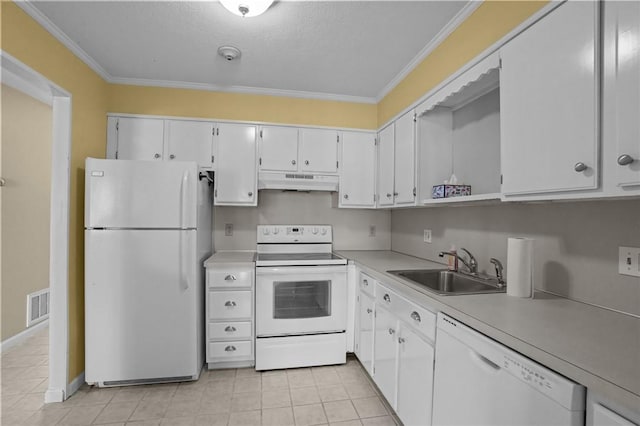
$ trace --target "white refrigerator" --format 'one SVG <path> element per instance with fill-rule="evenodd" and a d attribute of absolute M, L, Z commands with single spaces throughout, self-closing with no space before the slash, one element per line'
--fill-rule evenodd
<path fill-rule="evenodd" d="M 102 387 L 189 380 L 197 380 L 204 362 L 204 260 L 212 253 L 212 187 L 207 176 L 200 176 L 196 162 L 107 160 L 87 158 L 85 166 L 85 381 Z"/>

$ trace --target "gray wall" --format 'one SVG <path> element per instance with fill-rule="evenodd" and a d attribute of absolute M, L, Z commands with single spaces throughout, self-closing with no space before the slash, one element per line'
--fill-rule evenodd
<path fill-rule="evenodd" d="M 332 207 L 335 194 L 326 192 L 287 192 L 272 190 L 259 191 L 258 207 L 216 207 L 214 213 L 214 241 L 216 250 L 256 250 L 256 225 L 261 224 L 329 224 L 333 226 L 334 238 L 334 249 L 341 250 L 361 249 L 390 250 L 390 212 L 386 210 L 339 209 Z M 225 236 L 225 223 L 231 223 L 235 226 L 233 236 Z M 369 225 L 376 226 L 376 237 L 369 237 Z"/>
<path fill-rule="evenodd" d="M 394 210 L 391 216 L 392 250 L 427 259 L 438 260 L 437 252 L 449 250 L 451 244 L 469 249 L 479 261 L 480 269 L 494 275 L 493 267 L 489 262 L 489 257 L 497 257 L 506 265 L 507 238 L 517 236 L 535 238 L 535 264 L 534 277 L 535 287 L 577 300 L 633 314 L 640 315 L 640 278 L 618 275 L 618 246 L 640 247 L 640 200 L 624 200 L 533 204 L 503 204 L 488 206 L 461 206 Z M 423 242 L 423 229 L 432 229 L 432 244 Z"/>

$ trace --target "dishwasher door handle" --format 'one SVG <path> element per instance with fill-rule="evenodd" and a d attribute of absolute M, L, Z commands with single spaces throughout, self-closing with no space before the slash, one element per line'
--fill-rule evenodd
<path fill-rule="evenodd" d="M 497 372 L 501 370 L 500 366 L 482 355 L 471 349 L 469 349 L 470 354 L 472 359 L 484 369 L 490 372 Z"/>

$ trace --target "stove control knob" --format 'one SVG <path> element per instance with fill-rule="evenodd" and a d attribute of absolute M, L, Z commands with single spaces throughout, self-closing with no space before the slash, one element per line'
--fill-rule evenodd
<path fill-rule="evenodd" d="M 275 235 L 279 233 L 279 228 L 275 227 L 273 229 L 273 234 Z"/>
<path fill-rule="evenodd" d="M 314 227 L 312 231 L 312 232 L 314 235 L 318 234 L 318 228 L 316 227 Z"/>
<path fill-rule="evenodd" d="M 268 228 L 263 228 L 263 234 L 265 235 L 269 235 L 270 232 Z"/>
<path fill-rule="evenodd" d="M 326 235 L 327 234 L 327 230 L 326 228 L 322 228 L 321 233 L 322 235 Z"/>

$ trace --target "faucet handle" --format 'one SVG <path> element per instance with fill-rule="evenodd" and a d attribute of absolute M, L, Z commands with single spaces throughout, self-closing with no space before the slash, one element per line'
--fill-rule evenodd
<path fill-rule="evenodd" d="M 504 285 L 505 283 L 503 273 L 503 266 L 502 264 L 498 259 L 494 258 L 490 258 L 490 263 L 494 264 L 494 265 L 496 272 L 496 276 L 500 285 Z"/>
<path fill-rule="evenodd" d="M 471 271 L 471 273 L 477 273 L 477 268 L 478 264 L 476 258 L 465 248 L 461 247 L 460 250 L 464 251 L 467 255 L 469 259 L 469 264 Z"/>

